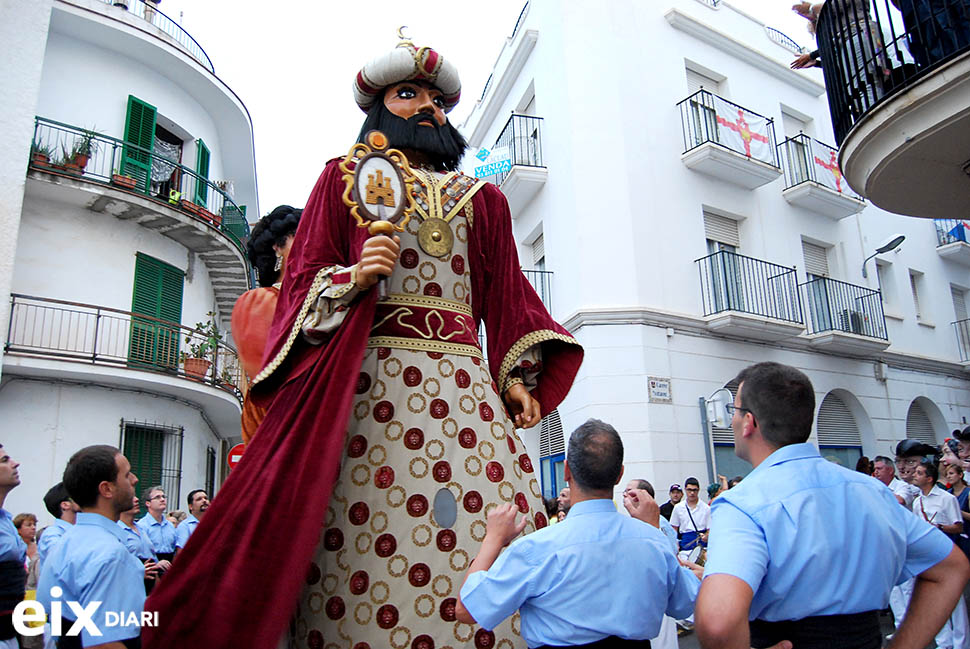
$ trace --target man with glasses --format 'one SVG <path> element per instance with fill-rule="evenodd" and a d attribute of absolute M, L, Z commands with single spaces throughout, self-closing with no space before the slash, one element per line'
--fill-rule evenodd
<path fill-rule="evenodd" d="M 815 444 L 809 443 L 815 410 L 815 394 L 808 376 L 792 367 L 770 362 L 753 365 L 739 373 L 731 423 L 737 455 L 755 467 L 743 482 L 713 501 L 712 532 L 704 576 L 696 607 L 696 629 L 702 647 L 722 649 L 765 648 L 787 640 L 800 649 L 859 649 L 882 646 L 878 612 L 887 606 L 891 586 L 916 575 L 917 585 L 906 617 L 892 641 L 893 649 L 921 649 L 926 647 L 952 611 L 970 575 L 970 566 L 961 551 L 941 532 L 897 505 L 894 495 L 872 478 L 824 460 Z"/>
<path fill-rule="evenodd" d="M 689 552 L 697 546 L 706 547 L 710 522 L 711 507 L 699 499 L 699 481 L 693 477 L 688 477 L 684 483 L 686 495 L 686 500 L 675 505 L 671 514 L 670 523 L 677 533 L 680 539 L 680 550 Z"/>
<path fill-rule="evenodd" d="M 143 498 L 146 504 L 147 514 L 135 523 L 151 542 L 154 551 L 160 562 L 169 562 L 174 558 L 176 538 L 176 529 L 165 515 L 167 504 L 166 494 L 160 484 L 143 491 Z"/>

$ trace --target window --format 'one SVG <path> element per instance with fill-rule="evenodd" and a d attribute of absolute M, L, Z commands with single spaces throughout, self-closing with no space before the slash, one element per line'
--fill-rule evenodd
<path fill-rule="evenodd" d="M 827 249 L 822 246 L 804 241 L 802 243 L 804 264 L 807 282 L 806 287 L 806 297 L 808 304 L 808 308 L 814 332 L 831 330 L 833 326 L 832 309 L 829 301 L 828 286 L 826 281 L 829 271 L 827 260 Z"/>
<path fill-rule="evenodd" d="M 164 262 L 139 252 L 136 256 L 133 294 L 131 312 L 149 317 L 143 318 L 132 316 L 128 359 L 130 364 L 145 365 L 159 369 L 177 370 L 180 332 L 177 326 L 181 320 L 182 299 L 184 276 L 182 271 Z"/>
<path fill-rule="evenodd" d="M 911 404 L 908 411 L 906 421 L 906 435 L 907 439 L 915 439 L 933 446 L 937 446 L 936 436 L 934 432 L 932 424 L 925 410 L 918 400 L 914 400 Z"/>
<path fill-rule="evenodd" d="M 564 476 L 565 442 L 563 429 L 558 410 L 554 410 L 541 420 L 540 427 L 540 448 L 541 484 L 543 497 L 547 498 L 556 497 L 561 489 L 566 486 Z"/>
<path fill-rule="evenodd" d="M 707 250 L 710 256 L 707 268 L 709 284 L 707 288 L 711 294 L 712 312 L 717 313 L 727 310 L 744 310 L 743 283 L 737 253 L 740 243 L 737 220 L 705 211 L 703 215 Z"/>
<path fill-rule="evenodd" d="M 197 159 L 196 170 L 199 177 L 196 181 L 196 187 L 194 195 L 196 203 L 201 206 L 207 205 L 208 189 L 208 184 L 203 181 L 208 179 L 210 158 L 210 151 L 200 138 L 197 142 Z"/>
<path fill-rule="evenodd" d="M 967 291 L 957 286 L 951 285 L 951 296 L 953 304 L 955 320 L 954 325 L 956 330 L 961 362 L 970 359 L 970 320 L 968 315 L 967 302 Z"/>
<path fill-rule="evenodd" d="M 162 485 L 169 502 L 174 504 L 179 502 L 181 475 L 183 428 L 131 421 L 121 420 L 121 448 L 124 455 L 128 459 L 141 487 L 146 488 L 156 485 Z M 142 502 L 142 511 L 144 514 L 146 503 Z"/>
<path fill-rule="evenodd" d="M 693 138 L 693 146 L 697 146 L 705 142 L 718 142 L 718 136 L 716 114 L 710 95 L 696 94 L 701 90 L 720 95 L 720 83 L 711 75 L 687 67 L 686 76 L 689 96 L 693 97 L 690 103 L 690 110 L 688 118 L 691 122 L 689 130 Z"/>
<path fill-rule="evenodd" d="M 782 119 L 786 140 L 785 144 L 792 186 L 811 179 L 810 154 L 811 153 L 806 133 L 808 125 L 805 121 L 783 111 Z"/>
<path fill-rule="evenodd" d="M 915 311 L 917 321 L 923 320 L 923 311 L 920 303 L 920 299 L 922 279 L 922 273 L 916 271 L 910 270 L 909 275 L 910 285 Z"/>
<path fill-rule="evenodd" d="M 215 448 L 207 447 L 206 452 L 206 472 L 205 487 L 207 495 L 212 499 L 215 495 L 216 457 Z"/>
<path fill-rule="evenodd" d="M 886 308 L 897 312 L 896 297 L 897 293 L 896 288 L 895 281 L 892 270 L 892 264 L 876 260 L 877 277 L 884 304 Z"/>
<path fill-rule="evenodd" d="M 120 168 L 123 173 L 136 178 L 138 182 L 137 187 L 148 193 L 151 174 L 152 162 L 150 153 L 153 149 L 157 111 L 155 107 L 129 94 L 124 135 L 124 141 L 137 146 L 123 148 Z"/>
<path fill-rule="evenodd" d="M 846 468 L 854 469 L 858 460 L 862 455 L 862 447 L 861 438 L 857 422 L 843 399 L 834 393 L 829 393 L 824 398 L 819 408 L 817 419 L 817 437 L 820 453 L 824 458 L 835 461 Z"/>

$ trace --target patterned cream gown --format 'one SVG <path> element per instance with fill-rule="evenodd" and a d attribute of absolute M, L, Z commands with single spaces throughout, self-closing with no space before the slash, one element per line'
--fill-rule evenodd
<path fill-rule="evenodd" d="M 401 256 L 388 284 L 388 299 L 380 304 L 359 375 L 340 473 L 328 508 L 322 541 L 309 571 L 290 635 L 291 647 L 314 649 L 443 649 L 465 647 L 508 649 L 526 647 L 519 634 L 518 613 L 491 632 L 455 620 L 455 603 L 466 570 L 484 538 L 486 513 L 497 504 L 514 502 L 527 517 L 527 533 L 546 523 L 532 463 L 507 414 L 479 349 L 457 344 L 452 351 L 426 351 L 444 345 L 427 343 L 448 329 L 440 324 L 461 316 L 471 323 L 471 284 L 467 259 L 468 228 L 474 217 L 470 199 L 449 220 L 455 239 L 451 253 L 436 258 L 424 252 L 416 239 L 422 220 L 416 213 L 401 234 Z M 414 341 L 387 346 L 381 322 L 404 322 L 414 333 Z M 436 503 L 450 499 L 458 518 L 447 528 L 436 520 Z M 470 180 L 457 176 L 454 189 L 446 193 L 443 208 L 453 207 Z M 413 307 L 423 307 L 422 318 L 413 318 Z M 527 368 L 531 350 L 519 360 Z M 418 204 L 428 207 L 426 194 Z M 337 300 L 353 299 L 349 292 Z"/>

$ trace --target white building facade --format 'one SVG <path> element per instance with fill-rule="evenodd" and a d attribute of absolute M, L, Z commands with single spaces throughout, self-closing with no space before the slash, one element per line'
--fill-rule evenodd
<path fill-rule="evenodd" d="M 244 104 L 218 76 L 202 47 L 172 19 L 140 0 L 124 3 L 95 0 L 53 0 L 10 12 L 18 39 L 36 50 L 28 67 L 4 70 L 5 84 L 17 98 L 18 137 L 3 152 L 3 226 L 17 235 L 8 251 L 11 271 L 2 284 L 6 333 L 0 388 L 2 445 L 21 465 L 22 485 L 7 498 L 7 510 L 38 513 L 41 526 L 50 521 L 40 498 L 60 477 L 73 452 L 91 443 L 119 446 L 131 461 L 142 488 L 161 483 L 169 495 L 169 509 L 185 509 L 188 491 L 205 487 L 213 496 L 222 480 L 228 441 L 238 436 L 241 401 L 239 366 L 227 332 L 233 301 L 250 286 L 251 274 L 242 246 L 248 233 L 246 214 L 258 215 L 252 125 Z"/>
<path fill-rule="evenodd" d="M 710 427 L 703 402 L 749 364 L 770 359 L 805 370 L 816 388 L 817 408 L 812 438 L 823 454 L 853 468 L 859 456 L 891 455 L 897 441 L 910 436 L 939 444 L 970 417 L 970 351 L 966 332 L 970 245 L 947 234 L 956 222 L 895 216 L 866 203 L 832 167 L 837 156 L 821 73 L 789 70 L 798 48 L 790 39 L 723 1 L 685 0 L 646 3 L 627 0 L 599 5 L 536 0 L 527 4 L 511 37 L 506 40 L 481 98 L 462 128 L 472 147 L 463 168 L 498 182 L 509 198 L 522 267 L 542 271 L 545 296 L 554 315 L 585 346 L 585 362 L 569 396 L 538 432 L 525 434 L 530 451 L 541 458 L 545 495 L 561 487 L 562 436 L 556 418 L 566 434 L 591 416 L 610 422 L 620 431 L 626 446 L 626 477 L 650 479 L 660 492 L 692 475 L 701 481 L 747 473 L 751 467 L 734 456 L 730 430 Z M 900 246 L 862 263 L 897 233 L 906 237 Z"/>

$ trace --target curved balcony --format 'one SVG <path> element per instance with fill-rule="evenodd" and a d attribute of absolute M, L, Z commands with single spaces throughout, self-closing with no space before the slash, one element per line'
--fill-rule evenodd
<path fill-rule="evenodd" d="M 970 0 L 876 0 L 871 5 L 850 0 L 827 0 L 818 17 L 817 36 L 836 141 L 840 144 L 840 164 L 851 186 L 879 207 L 897 213 L 928 218 L 963 218 L 970 200 L 970 111 L 966 111 L 970 87 Z"/>
<path fill-rule="evenodd" d="M 159 10 L 155 4 L 144 0 L 101 0 L 106 4 L 121 8 L 144 20 L 163 32 L 177 43 L 201 64 L 214 74 L 214 67 L 211 60 L 197 41 L 176 22 Z"/>
<path fill-rule="evenodd" d="M 245 257 L 244 242 L 249 233 L 245 207 L 237 206 L 223 189 L 194 170 L 172 161 L 151 150 L 96 132 L 38 117 L 28 166 L 28 176 L 47 182 L 34 190 L 63 201 L 76 202 L 87 209 L 112 215 L 123 220 L 130 220 L 176 241 L 200 256 L 209 271 L 220 313 L 229 314 L 237 297 L 253 285 L 253 274 Z M 75 187 L 88 190 L 80 193 L 69 191 Z"/>

